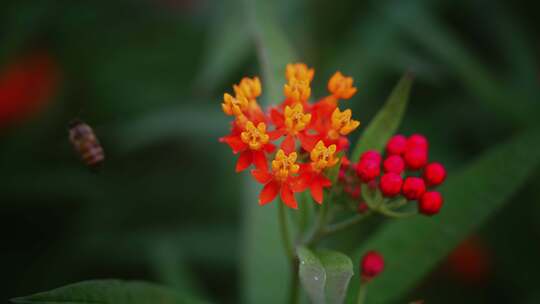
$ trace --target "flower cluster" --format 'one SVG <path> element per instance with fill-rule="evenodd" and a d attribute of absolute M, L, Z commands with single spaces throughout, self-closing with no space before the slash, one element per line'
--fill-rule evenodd
<path fill-rule="evenodd" d="M 383 196 L 387 198 L 393 198 L 400 195 L 409 200 L 417 200 L 419 212 L 426 215 L 433 215 L 438 213 L 443 203 L 442 195 L 434 189 L 445 181 L 446 173 L 444 166 L 436 162 L 428 163 L 428 151 L 429 145 L 427 139 L 418 133 L 407 137 L 400 135 L 395 135 L 388 142 L 386 146 L 386 156 L 384 160 L 381 154 L 375 151 L 366 151 L 359 158 L 358 163 L 354 164 L 349 161 L 343 162 L 340 171 L 340 180 L 344 185 L 344 191 L 355 199 L 361 197 L 360 184 L 365 182 L 373 189 L 378 188 Z M 359 206 L 359 212 L 366 211 L 366 205 L 362 202 Z"/>
<path fill-rule="evenodd" d="M 256 100 L 261 94 L 261 84 L 259 78 L 243 78 L 239 84 L 233 86 L 234 94 L 224 94 L 222 109 L 225 114 L 233 118 L 230 134 L 219 139 L 229 145 L 234 154 L 239 154 L 235 171 L 241 172 L 253 165 L 252 176 L 264 186 L 259 197 L 259 204 L 263 205 L 269 203 L 279 194 L 283 202 L 290 208 L 298 208 L 294 193 L 309 190 L 316 203 L 323 204 L 323 189 L 330 187 L 332 183 L 328 176 L 328 170 L 337 165 L 340 159 L 339 153 L 349 148 L 347 136 L 359 126 L 359 121 L 352 119 L 351 109 L 341 110 L 338 101 L 351 98 L 356 92 L 352 78 L 337 72 L 331 77 L 328 83 L 329 95 L 315 102 L 310 102 L 311 92 L 311 82 L 314 76 L 314 70 L 301 63 L 287 65 L 285 74 L 287 82 L 284 86 L 284 99 L 280 104 L 263 111 Z"/>

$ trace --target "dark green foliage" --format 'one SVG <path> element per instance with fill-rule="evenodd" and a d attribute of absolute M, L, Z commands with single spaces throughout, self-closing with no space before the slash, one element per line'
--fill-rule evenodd
<path fill-rule="evenodd" d="M 449 180 L 442 190 L 446 203 L 438 217 L 368 222 L 351 231 L 320 245 L 351 254 L 353 266 L 367 249 L 380 249 L 387 259 L 387 269 L 369 286 L 368 303 L 401 303 L 426 298 L 428 303 L 534 303 L 538 299 L 536 274 L 540 269 L 540 262 L 534 255 L 539 232 L 538 136 L 540 27 L 535 3 L 499 1 L 371 1 L 239 0 L 217 4 L 212 1 L 23 1 L 9 0 L 0 9 L 0 76 L 5 67 L 27 54 L 46 52 L 55 59 L 62 73 L 60 88 L 40 112 L 0 129 L 0 201 L 2 205 L 2 273 L 5 281 L 0 288 L 0 301 L 46 289 L 52 291 L 18 299 L 19 303 L 73 302 L 69 295 L 78 293 L 99 302 L 160 303 L 200 303 L 185 299 L 202 299 L 217 303 L 283 303 L 290 278 L 279 237 L 276 202 L 261 208 L 255 200 L 261 186 L 234 172 L 235 157 L 217 138 L 227 133 L 227 119 L 220 111 L 221 98 L 241 77 L 259 75 L 263 83 L 263 104 L 270 105 L 282 101 L 285 64 L 298 59 L 316 68 L 312 97 L 326 96 L 326 81 L 336 69 L 354 77 L 359 92 L 350 100 L 340 102 L 341 109 L 350 108 L 362 125 L 352 136 L 354 158 L 367 149 L 381 149 L 391 133 L 425 133 L 430 140 L 430 156 L 449 168 Z M 450 276 L 444 257 L 470 233 L 489 241 L 489 253 L 497 264 L 479 288 Z M 67 123 L 77 116 L 92 125 L 106 150 L 105 166 L 94 173 L 80 162 L 67 141 Z M 93 281 L 53 288 L 88 279 L 113 277 L 157 282 L 167 287 L 131 281 Z M 408 71 L 416 76 L 409 100 L 410 78 L 403 78 L 386 104 L 389 111 L 379 112 L 397 80 Z M 358 283 L 355 276 L 350 283 L 349 299 L 354 296 Z M 314 250 L 325 269 L 324 253 Z M 307 215 L 320 209 L 299 207 Z M 450 285 L 460 292 L 448 291 Z"/>

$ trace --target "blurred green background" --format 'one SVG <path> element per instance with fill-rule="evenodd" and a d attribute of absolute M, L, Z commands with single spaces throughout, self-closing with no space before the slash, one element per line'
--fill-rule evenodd
<path fill-rule="evenodd" d="M 150 0 L 84 1 L 6 1 L 0 11 L 0 90 L 9 90 L 9 69 L 39 53 L 53 68 L 41 78 L 55 77 L 51 89 L 39 106 L 29 108 L 5 97 L 0 105 L 0 187 L 2 244 L 0 301 L 87 279 L 108 277 L 156 281 L 216 303 L 239 303 L 242 296 L 244 178 L 234 173 L 234 155 L 216 140 L 227 132 L 228 122 L 220 110 L 221 95 L 243 76 L 261 75 L 254 42 L 249 31 L 249 9 L 243 1 Z M 446 164 L 451 174 L 489 148 L 519 133 L 537 126 L 540 111 L 539 58 L 540 23 L 534 1 L 421 1 L 372 1 L 274 0 L 276 20 L 300 59 L 316 69 L 313 96 L 324 96 L 327 80 L 336 69 L 354 77 L 360 92 L 347 104 L 365 125 L 380 107 L 398 78 L 408 69 L 417 75 L 410 103 L 401 131 L 407 134 L 422 132 L 430 139 L 432 157 Z M 540 294 L 535 276 L 540 270 L 539 170 L 509 203 L 413 291 L 406 300 L 425 299 L 427 303 L 540 303 Z M 67 140 L 67 123 L 77 116 L 93 126 L 107 153 L 104 169 L 94 173 L 81 163 Z"/>

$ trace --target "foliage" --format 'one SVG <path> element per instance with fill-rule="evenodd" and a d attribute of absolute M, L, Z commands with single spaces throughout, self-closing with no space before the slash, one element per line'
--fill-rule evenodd
<path fill-rule="evenodd" d="M 531 252 L 537 252 L 538 224 L 538 116 L 538 23 L 533 4 L 473 1 L 342 1 L 339 11 L 331 1 L 282 1 L 239 0 L 229 5 L 202 4 L 195 1 L 122 1 L 108 2 L 83 2 L 63 1 L 40 4 L 21 1 L 7 1 L 0 12 L 0 70 L 27 54 L 46 52 L 62 70 L 61 86 L 44 109 L 2 129 L 0 156 L 4 231 L 3 272 L 8 280 L 1 288 L 2 300 L 32 293 L 14 300 L 20 303 L 45 303 L 76 300 L 77 293 L 95 302 L 120 303 L 118 296 L 130 303 L 154 303 L 157 296 L 172 303 L 208 301 L 219 303 L 282 303 L 290 280 L 286 260 L 282 255 L 276 206 L 258 207 L 255 186 L 230 172 L 233 160 L 217 142 L 227 123 L 219 113 L 222 86 L 237 82 L 241 74 L 262 76 L 266 105 L 281 100 L 283 68 L 287 62 L 302 60 L 318 68 L 316 82 L 326 78 L 337 68 L 354 77 L 360 91 L 348 104 L 363 121 L 354 156 L 368 149 L 381 149 L 391 133 L 421 131 L 430 137 L 432 154 L 449 166 L 449 179 L 443 190 L 445 205 L 438 217 L 364 221 L 335 239 L 322 238 L 317 245 L 344 253 L 334 253 L 301 247 L 299 256 L 310 256 L 310 271 L 326 274 L 326 282 L 306 281 L 306 268 L 300 268 L 305 291 L 314 302 L 339 302 L 345 280 L 366 250 L 379 249 L 388 261 L 384 272 L 369 285 L 368 303 L 391 303 L 422 299 L 429 303 L 506 303 L 536 299 L 534 272 L 540 265 Z M 472 233 L 489 241 L 489 253 L 498 263 L 481 289 L 456 280 L 440 265 L 453 248 Z M 106 151 L 105 167 L 95 174 L 78 161 L 67 141 L 67 123 L 78 116 L 93 126 Z M 290 225 L 302 231 L 302 220 L 314 224 L 314 210 L 304 209 L 289 217 Z M 102 276 L 159 282 L 151 283 L 105 280 L 68 284 Z M 407 71 L 415 75 L 415 86 L 408 101 L 411 79 L 405 76 L 383 104 L 397 79 Z M 346 298 L 351 302 L 359 285 L 354 276 Z M 331 267 L 337 259 L 344 268 Z"/>

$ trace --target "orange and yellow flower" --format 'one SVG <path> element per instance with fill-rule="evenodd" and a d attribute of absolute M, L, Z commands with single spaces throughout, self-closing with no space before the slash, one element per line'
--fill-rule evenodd
<path fill-rule="evenodd" d="M 335 154 L 338 148 L 334 144 L 327 147 L 322 140 L 318 142 L 310 153 L 310 163 L 302 164 L 300 176 L 296 187 L 300 192 L 309 187 L 312 197 L 317 203 L 322 204 L 323 200 L 323 189 L 331 186 L 331 180 L 326 177 L 324 173 L 325 170 L 334 166 L 339 162 L 339 158 Z"/>
<path fill-rule="evenodd" d="M 279 112 L 276 108 L 271 110 L 271 119 L 280 135 L 285 137 L 280 146 L 285 152 L 289 153 L 295 150 L 296 146 L 296 140 L 299 140 L 303 148 L 310 146 L 310 138 L 306 133 L 310 124 L 312 114 L 304 112 L 303 105 L 298 103 L 293 106 L 285 106 L 283 113 Z"/>
<path fill-rule="evenodd" d="M 297 209 L 298 205 L 293 193 L 296 183 L 296 174 L 298 173 L 300 166 L 296 163 L 297 157 L 297 153 L 293 152 L 287 155 L 281 148 L 276 154 L 275 158 L 272 162 L 271 167 L 271 172 L 259 169 L 252 170 L 252 176 L 259 182 L 265 185 L 264 186 L 259 196 L 259 204 L 264 205 L 274 200 L 279 192 L 280 197 L 284 204 L 293 209 Z"/>
<path fill-rule="evenodd" d="M 221 138 L 220 141 L 228 144 L 235 154 L 240 153 L 236 166 L 237 173 L 253 165 L 252 176 L 264 186 L 259 198 L 261 206 L 272 201 L 279 193 L 282 201 L 291 208 L 298 208 L 294 193 L 309 189 L 314 200 L 321 205 L 324 198 L 324 189 L 332 186 L 332 181 L 325 175 L 327 170 L 338 163 L 337 151 L 347 150 L 348 144 L 347 136 L 360 125 L 359 121 L 352 119 L 352 113 L 349 109 L 341 111 L 337 104 L 339 100 L 351 98 L 357 90 L 353 85 L 353 79 L 337 71 L 328 82 L 329 95 L 314 103 L 310 103 L 311 93 L 311 85 L 314 75 L 314 70 L 303 63 L 295 63 L 286 66 L 285 76 L 287 81 L 284 85 L 284 98 L 281 104 L 270 109 L 268 117 L 256 101 L 263 92 L 259 77 L 245 78 L 233 86 L 234 94 L 223 94 L 222 109 L 225 114 L 234 118 L 230 134 Z M 273 155 L 277 139 L 280 149 Z M 273 157 L 269 170 L 267 157 Z"/>

